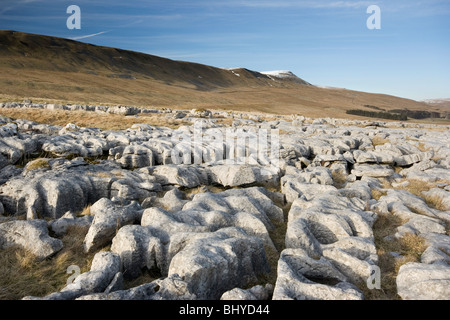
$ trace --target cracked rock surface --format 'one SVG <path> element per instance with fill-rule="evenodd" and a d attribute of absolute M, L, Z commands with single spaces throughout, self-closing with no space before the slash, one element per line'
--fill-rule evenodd
<path fill-rule="evenodd" d="M 141 124 L 119 131 L 84 128 L 71 124 L 62 127 L 0 117 L 0 252 L 15 246 L 32 252 L 37 261 L 56 259 L 65 245 L 61 239 L 73 228 L 84 228 L 82 253 L 94 256 L 90 267 L 58 290 L 42 296 L 26 295 L 23 299 L 104 300 L 195 300 L 238 300 L 369 299 L 375 289 L 368 287 L 375 270 L 387 274 L 388 270 L 381 257 L 386 243 L 392 246 L 406 239 L 419 239 L 423 245 L 415 260 L 403 260 L 407 251 L 387 252 L 396 262 L 403 261 L 391 276 L 394 280 L 393 296 L 398 299 L 450 299 L 450 128 L 442 126 L 335 119 L 312 119 L 295 116 L 277 116 L 276 120 L 242 114 L 212 112 L 201 114 L 180 111 L 180 116 L 167 113 L 170 117 L 193 122 L 175 129 Z M 125 116 L 143 114 L 138 107 L 84 107 L 85 112 L 100 110 Z M 378 224 L 383 219 L 395 222 L 381 240 Z M 216 116 L 232 118 L 232 125 L 215 124 Z M 266 142 L 265 148 L 259 150 L 255 142 L 255 138 Z M 275 129 L 277 136 L 261 137 Z M 198 128 L 198 116 L 202 118 L 202 128 Z M 241 141 L 238 133 L 247 135 Z"/>

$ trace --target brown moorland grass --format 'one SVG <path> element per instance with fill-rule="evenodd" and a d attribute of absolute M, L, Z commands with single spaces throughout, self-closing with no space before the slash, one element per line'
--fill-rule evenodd
<path fill-rule="evenodd" d="M 434 107 L 422 102 L 383 94 L 362 92 L 344 89 L 313 86 L 300 79 L 272 79 L 259 73 L 242 68 L 238 69 L 239 78 L 229 70 L 195 63 L 172 60 L 141 53 L 112 48 L 97 46 L 65 39 L 10 31 L 0 31 L 0 38 L 4 46 L 0 47 L 0 96 L 15 97 L 14 101 L 29 99 L 35 100 L 72 101 L 83 104 L 120 104 L 144 107 L 167 107 L 175 109 L 198 108 L 270 113 L 275 114 L 300 114 L 311 117 L 325 117 L 359 119 L 371 119 L 365 117 L 351 116 L 344 113 L 349 109 L 367 109 L 366 104 L 387 110 L 400 109 L 438 111 L 446 111 L 438 106 Z M 442 119 L 420 121 L 436 121 L 443 123 Z"/>
<path fill-rule="evenodd" d="M 15 119 L 25 119 L 40 123 L 64 126 L 71 122 L 81 127 L 93 127 L 105 130 L 124 130 L 131 127 L 134 124 L 138 124 L 145 123 L 156 126 L 163 126 L 171 128 L 176 128 L 182 125 L 191 124 L 185 120 L 171 119 L 159 114 L 148 116 L 124 116 L 115 114 L 79 111 L 54 110 L 38 109 L 27 109 L 5 108 L 0 110 L 0 114 Z"/>
<path fill-rule="evenodd" d="M 379 214 L 373 228 L 375 243 L 379 260 L 378 266 L 380 267 L 381 275 L 381 290 L 370 290 L 363 286 L 362 287 L 366 299 L 377 300 L 397 300 L 401 298 L 397 295 L 396 279 L 399 269 L 402 265 L 408 262 L 420 262 L 420 257 L 427 247 L 425 241 L 421 236 L 409 233 L 399 239 L 393 237 L 398 227 L 407 222 L 392 214 Z M 400 257 L 395 257 L 392 253 L 399 253 Z"/>
<path fill-rule="evenodd" d="M 67 272 L 68 267 L 72 265 L 76 265 L 80 267 L 81 273 L 88 271 L 93 258 L 93 254 L 85 254 L 83 250 L 82 244 L 84 237 L 87 232 L 87 228 L 71 227 L 61 239 L 64 245 L 63 249 L 50 258 L 41 261 L 37 261 L 32 253 L 18 247 L 11 247 L 0 250 L 0 300 L 14 300 L 21 299 L 25 296 L 37 296 L 41 297 L 62 289 L 66 285 L 67 279 L 71 276 Z"/>

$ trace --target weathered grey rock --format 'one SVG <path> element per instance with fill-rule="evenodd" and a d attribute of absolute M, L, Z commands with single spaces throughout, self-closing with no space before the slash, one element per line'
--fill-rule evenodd
<path fill-rule="evenodd" d="M 339 193 L 344 196 L 349 198 L 356 197 L 361 199 L 365 201 L 372 199 L 371 188 L 367 182 L 359 180 L 360 181 L 351 182 L 346 184 L 345 187 L 339 190 Z"/>
<path fill-rule="evenodd" d="M 152 149 L 141 145 L 137 145 L 133 142 L 132 144 L 127 146 L 123 148 L 122 152 L 115 154 L 115 160 L 124 168 L 132 169 L 136 168 L 140 168 L 155 165 L 156 160 L 154 155 Z"/>
<path fill-rule="evenodd" d="M 424 171 L 435 167 L 438 165 L 432 160 L 425 160 L 417 163 L 415 163 L 410 167 L 402 169 L 400 172 L 401 175 L 406 176 L 411 172 L 415 172 Z"/>
<path fill-rule="evenodd" d="M 133 279 L 141 275 L 143 268 L 151 269 L 156 268 L 163 270 L 167 269 L 164 263 L 164 250 L 159 238 L 153 236 L 149 228 L 138 225 L 126 225 L 120 229 L 112 241 L 111 251 L 119 255 L 121 259 L 121 269 L 125 278 L 129 279 Z"/>
<path fill-rule="evenodd" d="M 49 227 L 57 236 L 61 236 L 66 233 L 68 228 L 73 227 L 84 227 L 88 228 L 92 223 L 93 217 L 89 215 L 85 215 L 81 217 L 76 217 L 76 215 L 69 211 L 60 218 L 49 222 Z"/>
<path fill-rule="evenodd" d="M 94 257 L 91 266 L 90 271 L 81 274 L 76 277 L 73 282 L 65 286 L 61 291 L 50 294 L 44 297 L 32 297 L 28 296 L 23 299 L 27 300 L 73 300 L 82 296 L 102 292 L 106 290 L 110 290 L 110 284 L 115 285 L 120 267 L 120 258 L 116 255 L 107 251 L 100 251 Z"/>
<path fill-rule="evenodd" d="M 185 208 L 181 211 L 173 213 L 157 208 L 150 208 L 145 210 L 141 222 L 142 226 L 150 227 L 152 231 L 164 242 L 174 241 L 175 234 L 189 232 L 212 232 L 222 228 L 235 226 L 243 229 L 247 234 L 259 237 L 269 247 L 275 248 L 270 236 L 267 227 L 262 221 L 258 213 L 254 214 L 247 212 L 237 211 L 228 206 L 223 210 L 205 210 L 201 208 L 195 209 Z M 206 199 L 204 197 L 200 199 L 198 197 L 194 201 L 199 202 Z M 169 251 L 168 258 L 168 262 L 174 253 Z M 221 198 L 216 196 L 215 198 Z"/>
<path fill-rule="evenodd" d="M 18 167 L 14 165 L 7 165 L 4 167 L 2 169 L 0 165 L 0 185 L 4 184 L 5 183 L 12 178 L 21 174 L 23 170 L 23 169 Z M 0 157 L 1 159 L 1 155 Z"/>
<path fill-rule="evenodd" d="M 270 197 L 277 198 L 279 195 L 268 191 L 267 189 L 260 187 L 251 187 L 243 189 L 230 189 L 226 191 L 218 193 L 200 193 L 195 195 L 191 201 L 185 204 L 183 210 L 193 209 L 191 210 L 218 211 L 227 212 L 228 214 L 233 215 L 232 219 L 241 226 L 243 226 L 244 218 L 249 222 L 253 219 L 244 213 L 252 215 L 261 221 L 267 230 L 272 230 L 274 227 L 272 222 L 283 222 L 284 220 L 282 209 L 275 205 Z M 259 224 L 255 223 L 255 229 L 259 228 Z M 252 224 L 247 224 L 250 228 Z M 239 216 L 235 215 L 240 212 Z M 248 231 L 250 229 L 244 228 Z"/>
<path fill-rule="evenodd" d="M 258 275 L 266 274 L 269 270 L 269 266 L 267 262 L 262 241 L 255 237 L 248 236 L 242 229 L 232 228 L 225 228 L 213 233 L 202 239 L 196 239 L 189 242 L 180 252 L 175 255 L 171 261 L 169 269 L 169 274 L 177 274 L 187 282 L 189 290 L 196 295 L 198 299 L 219 299 L 225 291 L 229 290 L 236 287 L 243 287 L 256 280 Z"/>
<path fill-rule="evenodd" d="M 281 189 L 283 194 L 285 194 L 287 203 L 290 203 L 294 201 L 298 198 L 304 197 L 306 199 L 311 200 L 316 196 L 322 194 L 340 194 L 337 188 L 331 185 L 326 185 L 310 183 L 305 183 L 298 180 L 296 176 L 288 176 L 283 176 L 281 179 Z"/>
<path fill-rule="evenodd" d="M 154 206 L 162 208 L 168 211 L 173 212 L 181 211 L 183 207 L 187 202 L 185 193 L 181 191 L 177 188 L 174 188 L 166 192 L 162 198 L 155 198 L 152 204 L 152 206 Z"/>
<path fill-rule="evenodd" d="M 356 150 L 352 153 L 354 158 L 357 163 L 375 163 L 379 164 L 381 163 L 386 164 L 390 164 L 390 165 L 394 164 L 394 156 L 388 153 L 387 153 L 380 151 L 368 151 Z"/>
<path fill-rule="evenodd" d="M 396 281 L 398 294 L 405 300 L 448 300 L 450 297 L 450 267 L 448 266 L 437 264 L 429 264 L 409 262 L 400 267 Z"/>
<path fill-rule="evenodd" d="M 174 119 L 181 119 L 186 117 L 187 115 L 186 113 L 182 112 L 176 112 L 173 116 Z"/>
<path fill-rule="evenodd" d="M 433 182 L 442 180 L 446 181 L 450 181 L 450 174 L 448 169 L 444 168 L 441 168 L 436 167 L 428 169 L 421 171 L 423 170 L 410 171 L 407 175 L 407 179 L 412 180 L 420 180 L 426 182 Z"/>
<path fill-rule="evenodd" d="M 9 166 L 9 162 L 7 158 L 1 154 L 0 155 L 0 169 L 1 169 L 7 166 L 8 164 Z"/>
<path fill-rule="evenodd" d="M 90 293 L 101 292 L 105 290 L 120 270 L 120 257 L 112 252 L 102 251 L 95 254 L 91 266 L 90 271 L 81 274 L 75 278 L 74 282 L 66 287 L 67 291 L 73 288 L 80 288 L 83 294 Z"/>
<path fill-rule="evenodd" d="M 371 273 L 371 266 L 372 264 L 364 260 L 359 259 L 341 249 L 337 248 L 324 248 L 323 251 L 323 256 L 329 260 L 338 270 L 348 278 L 350 282 L 355 283 L 365 282 L 370 277 Z"/>
<path fill-rule="evenodd" d="M 216 165 L 209 168 L 210 173 L 211 171 L 212 182 L 218 183 L 224 186 L 244 186 L 250 184 L 256 183 L 273 182 L 277 180 L 279 174 L 278 170 L 268 170 L 271 168 L 266 168 L 261 166 L 238 164 L 232 164 L 228 165 Z"/>
<path fill-rule="evenodd" d="M 310 213 L 334 214 L 342 216 L 351 229 L 352 235 L 366 237 L 372 237 L 373 235 L 371 226 L 372 226 L 376 218 L 376 214 L 365 210 L 367 203 L 359 198 L 349 198 L 341 196 L 337 196 L 332 194 L 324 194 L 317 197 L 310 201 L 306 201 L 301 198 L 294 202 L 289 213 L 288 221 L 292 221 L 303 216 L 307 216 Z"/>
<path fill-rule="evenodd" d="M 333 180 L 330 169 L 325 167 L 317 166 L 318 167 L 310 166 L 303 170 L 291 166 L 287 166 L 285 170 L 285 176 L 292 176 L 296 181 L 304 183 L 310 183 L 326 185 L 333 185 Z"/>
<path fill-rule="evenodd" d="M 226 292 L 221 296 L 220 300 L 268 300 L 272 296 L 274 287 L 270 284 L 266 284 L 265 286 L 259 285 L 253 287 L 248 289 L 235 288 L 231 290 Z"/>
<path fill-rule="evenodd" d="M 322 257 L 318 260 L 309 257 L 305 251 L 301 249 L 285 249 L 281 254 L 278 264 L 277 270 L 278 274 L 273 295 L 273 300 L 363 300 L 363 295 L 356 287 L 349 283 L 344 275 L 338 270 L 326 259 Z"/>
<path fill-rule="evenodd" d="M 124 288 L 124 278 L 122 272 L 117 272 L 115 276 L 113 278 L 111 282 L 105 290 L 104 293 L 107 294 L 111 292 L 112 292 L 125 289 Z"/>
<path fill-rule="evenodd" d="M 231 189 L 224 191 L 221 195 L 225 196 L 228 204 L 233 208 L 244 211 L 252 213 L 264 213 L 271 220 L 282 222 L 284 221 L 283 210 L 274 203 L 276 201 L 284 203 L 284 198 L 282 194 L 278 193 L 272 192 L 263 187 L 250 187 L 243 189 Z M 235 197 L 239 196 L 246 197 L 251 200 L 251 201 L 258 210 L 238 206 L 237 204 L 234 204 L 232 200 L 227 198 L 231 196 Z"/>
<path fill-rule="evenodd" d="M 123 115 L 124 116 L 135 115 L 139 113 L 139 109 L 135 107 L 127 106 L 111 106 L 113 107 L 108 107 L 107 112 L 113 114 Z"/>
<path fill-rule="evenodd" d="M 290 220 L 287 227 L 285 238 L 285 242 L 286 248 L 300 248 L 306 251 L 308 256 L 319 259 L 322 255 L 321 245 L 319 241 L 315 236 L 309 227 L 308 223 L 305 219 L 301 219 Z"/>
<path fill-rule="evenodd" d="M 422 253 L 421 258 L 421 263 L 432 264 L 442 264 L 446 265 L 450 267 L 450 255 L 445 252 L 445 251 L 433 246 L 430 246 Z"/>
<path fill-rule="evenodd" d="M 389 177 L 393 175 L 394 171 L 390 166 L 382 165 L 357 164 L 355 164 L 353 170 L 350 172 L 358 177 L 366 176 L 367 177 Z"/>
<path fill-rule="evenodd" d="M 360 260 L 366 261 L 371 265 L 376 265 L 378 262 L 378 257 L 376 247 L 374 242 L 370 238 L 366 238 L 355 236 L 340 239 L 332 244 L 322 245 L 322 249 L 327 250 L 331 248 L 340 250 Z"/>
<path fill-rule="evenodd" d="M 159 286 L 159 290 L 152 296 L 152 300 L 196 300 L 197 296 L 190 291 L 189 284 L 177 274 L 172 274 L 167 277 L 163 279 L 158 279 L 153 282 Z"/>
<path fill-rule="evenodd" d="M 406 223 L 401 226 L 397 228 L 397 231 L 394 236 L 398 238 L 402 238 L 405 234 L 410 233 L 419 235 L 432 232 L 433 233 L 445 234 L 446 230 L 443 222 L 438 219 L 432 218 L 426 216 L 415 214 L 415 216 L 407 221 Z"/>
<path fill-rule="evenodd" d="M 11 137 L 17 135 L 18 126 L 9 119 L 10 120 L 6 120 L 10 123 L 2 124 L 0 127 L 0 137 L 4 138 L 7 137 Z"/>
<path fill-rule="evenodd" d="M 385 202 L 390 209 L 395 211 L 395 204 L 399 204 L 418 213 L 432 218 L 441 219 L 445 221 L 450 221 L 450 213 L 444 211 L 440 211 L 429 207 L 422 198 L 414 195 L 409 192 L 404 190 L 387 189 L 387 195 L 380 198 L 380 202 Z"/>
<path fill-rule="evenodd" d="M 106 140 L 87 134 L 73 132 L 70 134 L 66 134 L 50 138 L 42 145 L 42 149 L 46 152 L 63 157 L 71 155 L 78 155 L 84 157 L 94 157 L 103 155 L 103 152 L 109 149 L 109 146 Z"/>
<path fill-rule="evenodd" d="M 309 147 L 310 152 L 310 156 L 313 155 L 315 156 L 320 155 L 330 155 L 339 154 L 340 152 L 339 148 L 335 147 L 329 142 L 327 140 L 315 139 L 306 139 L 302 142 L 308 147 Z"/>
<path fill-rule="evenodd" d="M 18 220 L 6 222 L 0 224 L 0 248 L 5 248 L 16 245 L 21 247 L 33 253 L 38 260 L 43 260 L 55 254 L 63 248 L 63 244 L 61 240 L 49 236 L 48 232 L 47 223 L 43 220 L 32 220 L 28 221 Z"/>
<path fill-rule="evenodd" d="M 204 109 L 197 109 L 195 108 L 191 110 L 191 114 L 196 117 L 205 118 L 211 117 L 212 116 L 212 112 L 208 110 Z"/>
<path fill-rule="evenodd" d="M 395 158 L 395 164 L 398 166 L 406 166 L 423 161 L 429 160 L 430 159 L 434 156 L 434 152 L 432 151 L 428 151 L 430 152 L 423 152 L 412 154 L 405 155 L 398 157 Z"/>
<path fill-rule="evenodd" d="M 175 274 L 163 279 L 159 279 L 142 285 L 125 290 L 119 290 L 111 292 L 98 293 L 81 296 L 76 300 L 195 300 L 196 296 L 190 292 L 187 287 L 187 283 L 182 280 L 179 276 Z"/>
<path fill-rule="evenodd" d="M 27 214 L 28 208 L 33 207 L 41 216 L 55 219 L 59 218 L 68 211 L 80 212 L 86 207 L 104 197 L 108 198 L 119 197 L 129 200 L 143 200 L 154 192 L 161 190 L 161 186 L 155 182 L 155 178 L 143 172 L 123 170 L 118 165 L 108 161 L 97 164 L 88 164 L 81 158 L 77 158 L 71 161 L 59 158 L 47 161 L 52 169 L 45 171 L 36 170 L 26 171 L 21 175 L 13 177 L 6 183 L 0 186 L 0 199 L 9 213 L 16 215 Z"/>
<path fill-rule="evenodd" d="M 171 184 L 183 187 L 192 188 L 202 185 L 209 185 L 208 176 L 205 170 L 198 166 L 190 165 L 164 165 L 155 167 L 153 173 L 157 180 L 160 184 L 165 185 Z"/>
<path fill-rule="evenodd" d="M 156 293 L 158 289 L 158 285 L 152 281 L 151 283 L 146 283 L 136 287 L 126 290 L 119 290 L 108 293 L 95 293 L 83 295 L 76 298 L 76 300 L 151 300 L 151 297 Z"/>
<path fill-rule="evenodd" d="M 144 211 L 142 216 L 141 225 L 147 227 L 151 227 L 151 230 L 165 243 L 169 242 L 172 235 L 182 232 L 206 232 L 215 230 L 226 225 L 228 221 L 227 220 L 226 214 L 218 211 L 209 211 L 207 212 L 191 210 L 186 210 L 180 213 L 174 213 L 158 208 L 153 207 L 145 210 Z"/>
<path fill-rule="evenodd" d="M 142 209 L 138 203 L 134 201 L 130 205 L 123 206 L 119 203 L 116 203 L 106 198 L 102 198 L 91 206 L 90 211 L 94 218 L 86 236 L 83 242 L 85 252 L 93 252 L 106 244 L 112 240 L 117 230 L 124 225 L 135 223 L 139 223 L 142 216 Z"/>
<path fill-rule="evenodd" d="M 0 187 L 2 194 L 0 197 L 8 211 L 12 214 L 22 214 L 26 213 L 29 207 L 33 207 L 44 217 L 59 218 L 66 212 L 71 210 L 76 211 L 80 211 L 87 206 L 89 197 L 95 196 L 93 189 L 88 176 L 84 175 L 55 172 L 39 172 L 33 171 L 25 174 L 25 176 L 16 176 Z"/>
<path fill-rule="evenodd" d="M 427 246 L 436 248 L 448 254 L 450 253 L 450 236 L 445 234 L 431 233 L 428 233 L 421 235 L 425 238 Z"/>
<path fill-rule="evenodd" d="M 10 164 L 16 164 L 23 156 L 36 151 L 37 147 L 37 142 L 33 139 L 27 138 L 29 139 L 22 139 L 16 136 L 9 137 L 5 137 L 0 140 L 0 152 L 3 156 L 2 162 L 4 167 L 6 164 L 6 162 Z"/>

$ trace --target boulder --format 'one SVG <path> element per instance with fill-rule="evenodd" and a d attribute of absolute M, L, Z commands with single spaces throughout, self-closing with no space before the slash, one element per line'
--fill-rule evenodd
<path fill-rule="evenodd" d="M 278 274 L 272 300 L 363 300 L 363 294 L 355 286 L 348 282 L 346 277 L 327 260 L 323 256 L 319 260 L 311 258 L 303 249 L 286 249 L 282 251 L 278 264 L 277 270 Z"/>
<path fill-rule="evenodd" d="M 14 165 L 7 165 L 4 167 L 2 169 L 0 164 L 0 186 L 5 183 L 12 178 L 19 175 L 23 172 L 23 169 L 18 167 Z M 0 161 L 1 163 L 1 158 L 2 156 L 0 154 Z"/>
<path fill-rule="evenodd" d="M 398 203 L 403 205 L 407 208 L 417 213 L 424 215 L 428 217 L 439 219 L 446 221 L 450 221 L 450 213 L 448 212 L 437 210 L 429 207 L 426 203 L 423 198 L 417 196 L 405 190 L 387 189 L 387 195 L 380 198 L 380 202 L 387 202 L 388 206 L 394 209 L 394 204 Z"/>
<path fill-rule="evenodd" d="M 352 255 L 339 248 L 333 247 L 335 248 L 323 248 L 323 256 L 329 260 L 340 272 L 346 276 L 349 282 L 354 283 L 363 283 L 369 279 L 371 272 L 371 266 L 372 264 L 367 261 L 359 259 L 359 258 Z"/>
<path fill-rule="evenodd" d="M 63 157 L 71 155 L 76 155 L 84 157 L 93 157 L 102 156 L 104 151 L 108 150 L 109 148 L 107 141 L 101 138 L 87 134 L 72 132 L 71 134 L 67 134 L 51 137 L 44 142 L 42 146 L 42 150 L 51 154 Z"/>
<path fill-rule="evenodd" d="M 71 290 L 74 288 L 79 288 L 83 294 L 90 293 L 101 292 L 105 290 L 120 270 L 120 257 L 112 252 L 102 251 L 95 254 L 91 266 L 90 271 L 83 273 L 76 277 L 73 283 L 68 285 L 64 290 Z"/>
<path fill-rule="evenodd" d="M 405 234 L 409 233 L 419 235 L 432 232 L 430 233 L 446 234 L 446 229 L 444 223 L 437 219 L 417 214 L 414 214 L 414 217 L 410 218 L 407 222 L 397 228 L 397 231 L 394 236 L 397 238 L 402 238 Z"/>
<path fill-rule="evenodd" d="M 396 280 L 398 295 L 405 300 L 448 300 L 450 297 L 450 267 L 444 265 L 409 262 L 400 267 Z"/>
<path fill-rule="evenodd" d="M 92 223 L 93 217 L 89 215 L 85 215 L 81 217 L 77 217 L 76 215 L 69 211 L 60 218 L 55 220 L 51 220 L 49 223 L 49 227 L 55 235 L 59 236 L 63 236 L 66 232 L 68 228 L 73 227 L 84 227 L 88 228 Z"/>
<path fill-rule="evenodd" d="M 134 201 L 129 204 L 124 206 L 119 203 L 110 200 L 106 198 L 102 198 L 91 206 L 90 211 L 94 218 L 86 236 L 83 242 L 85 252 L 92 252 L 100 248 L 112 240 L 116 232 L 123 226 L 128 224 L 139 223 L 142 216 L 142 209 L 138 203 Z"/>
<path fill-rule="evenodd" d="M 218 231 L 206 235 L 200 239 L 195 239 L 191 241 L 179 252 L 172 258 L 169 268 L 169 274 L 177 274 L 187 282 L 189 290 L 196 295 L 198 299 L 218 299 L 222 296 L 224 292 L 236 287 L 244 287 L 251 283 L 256 281 L 258 276 L 266 274 L 269 270 L 269 266 L 266 258 L 262 241 L 255 237 L 248 236 L 242 229 L 234 228 L 225 228 Z"/>
<path fill-rule="evenodd" d="M 21 247 L 29 251 L 35 255 L 38 260 L 43 260 L 55 254 L 63 248 L 63 244 L 61 240 L 49 236 L 46 220 L 16 220 L 14 221 L 5 222 L 0 224 L 0 248 L 2 249 L 16 245 Z"/>
<path fill-rule="evenodd" d="M 299 181 L 297 177 L 289 175 L 287 177 L 286 175 L 281 178 L 281 189 L 283 194 L 285 194 L 287 203 L 291 203 L 297 199 L 303 197 L 306 199 L 311 200 L 316 196 L 322 194 L 340 194 L 337 188 L 331 185 L 326 185 L 310 183 L 306 183 Z"/>
<path fill-rule="evenodd" d="M 395 165 L 400 166 L 408 166 L 413 164 L 431 159 L 434 155 L 434 151 L 427 151 L 429 152 L 424 152 L 400 156 L 395 158 Z"/>
<path fill-rule="evenodd" d="M 360 164 L 355 164 L 351 172 L 353 174 L 358 177 L 363 177 L 361 176 L 370 177 L 375 177 L 379 178 L 386 177 L 390 177 L 394 174 L 394 170 L 389 166 L 385 165 L 380 165 Z"/>
<path fill-rule="evenodd" d="M 410 180 L 418 180 L 426 182 L 447 181 L 445 182 L 449 183 L 450 181 L 450 174 L 448 168 L 443 168 L 435 167 L 429 169 L 423 170 L 419 170 L 409 171 L 406 177 Z"/>
<path fill-rule="evenodd" d="M 189 165 L 162 165 L 154 168 L 153 175 L 157 178 L 157 182 L 163 185 L 174 185 L 182 187 L 193 188 L 202 185 L 208 185 L 208 176 L 206 172 L 203 168 L 199 166 Z"/>
<path fill-rule="evenodd" d="M 153 154 L 152 149 L 145 146 L 140 145 L 133 143 L 123 148 L 121 153 L 115 153 L 115 160 L 124 168 L 130 169 L 146 167 L 155 165 L 156 160 Z"/>
<path fill-rule="evenodd" d="M 450 267 L 450 255 L 445 252 L 445 251 L 440 249 L 434 246 L 430 246 L 422 253 L 421 258 L 421 263 L 432 264 L 441 264 L 446 265 Z"/>
<path fill-rule="evenodd" d="M 356 150 L 354 151 L 353 152 L 353 156 L 356 162 L 359 163 L 369 163 L 386 164 L 393 165 L 395 161 L 394 160 L 394 156 L 388 153 L 387 153 L 380 151 L 368 151 Z"/>
<path fill-rule="evenodd" d="M 120 256 L 121 262 L 121 271 L 126 279 L 133 279 L 141 275 L 143 268 L 150 270 L 153 268 L 158 268 L 162 270 L 166 269 L 164 265 L 164 250 L 160 241 L 159 238 L 153 236 L 149 228 L 138 225 L 128 225 L 121 227 L 112 241 L 111 251 Z"/>
<path fill-rule="evenodd" d="M 216 165 L 209 168 L 212 178 L 212 182 L 231 187 L 236 186 L 244 186 L 250 184 L 256 183 L 273 182 L 277 180 L 279 174 L 278 170 L 271 170 L 268 168 L 260 166 L 240 164 L 232 164 L 228 165 Z"/>
<path fill-rule="evenodd" d="M 349 198 L 356 197 L 362 199 L 360 200 L 368 201 L 372 199 L 371 188 L 368 182 L 359 180 L 358 181 L 350 182 L 346 184 L 344 188 L 340 189 L 339 192 L 342 195 Z"/>
<path fill-rule="evenodd" d="M 152 204 L 152 206 L 159 207 L 168 211 L 173 212 L 181 211 L 183 207 L 188 201 L 187 199 L 186 201 L 186 194 L 178 189 L 179 188 L 174 188 L 166 192 L 162 198 L 155 198 Z"/>
<path fill-rule="evenodd" d="M 234 289 L 227 291 L 221 296 L 220 300 L 268 300 L 272 296 L 274 287 L 270 284 L 266 284 L 265 286 L 259 285 L 253 287 L 249 289 L 234 288 Z"/>

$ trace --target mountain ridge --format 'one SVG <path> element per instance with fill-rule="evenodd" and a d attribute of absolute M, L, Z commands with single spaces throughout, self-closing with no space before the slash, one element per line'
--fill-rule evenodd
<path fill-rule="evenodd" d="M 95 45 L 68 39 L 8 30 L 0 32 L 0 99 L 7 100 L 26 98 L 72 101 L 89 104 L 107 103 L 154 107 L 186 108 L 199 107 L 284 114 L 298 113 L 313 117 L 319 116 L 342 117 L 348 109 L 363 108 L 368 105 L 386 109 L 403 109 L 418 110 L 438 108 L 425 103 L 394 96 L 333 88 L 323 88 L 309 83 L 289 71 L 258 72 L 243 68 L 224 69 L 197 63 L 173 60 L 139 52 Z"/>

